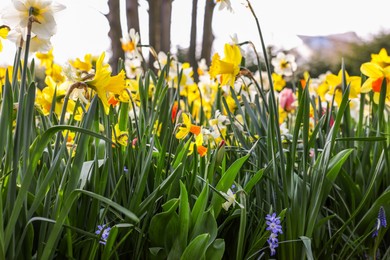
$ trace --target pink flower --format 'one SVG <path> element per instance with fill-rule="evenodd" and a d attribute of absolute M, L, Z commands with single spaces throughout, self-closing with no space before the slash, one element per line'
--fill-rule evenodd
<path fill-rule="evenodd" d="M 281 107 L 287 112 L 289 112 L 295 108 L 294 101 L 295 103 L 295 97 L 293 92 L 292 89 L 288 88 L 284 88 L 279 94 L 279 99 L 280 107 Z"/>

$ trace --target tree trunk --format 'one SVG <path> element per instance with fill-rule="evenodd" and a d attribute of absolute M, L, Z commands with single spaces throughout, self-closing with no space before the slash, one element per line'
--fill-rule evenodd
<path fill-rule="evenodd" d="M 196 44 L 197 30 L 197 12 L 198 0 L 193 0 L 192 6 L 191 27 L 190 40 L 190 44 L 188 56 L 188 59 L 193 69 L 194 73 L 193 75 L 196 82 L 198 81 L 198 75 L 197 71 L 198 65 L 197 66 L 196 48 L 197 42 Z"/>
<path fill-rule="evenodd" d="M 149 11 L 148 9 L 149 15 L 149 45 L 155 49 L 156 53 L 160 52 L 161 46 L 160 32 L 161 30 L 160 18 L 161 14 L 161 0 L 148 0 L 149 6 Z M 153 68 L 154 56 L 153 58 L 150 54 L 149 59 L 149 68 Z"/>
<path fill-rule="evenodd" d="M 160 39 L 161 39 L 161 47 L 159 51 L 162 51 L 166 53 L 170 52 L 171 42 L 170 40 L 171 36 L 171 26 L 172 6 L 172 0 L 161 0 L 161 11 L 160 15 L 161 29 L 160 33 L 161 33 Z"/>
<path fill-rule="evenodd" d="M 123 59 L 124 55 L 121 45 L 120 38 L 122 37 L 122 33 L 120 19 L 120 9 L 119 0 L 108 0 L 109 13 L 105 16 L 108 20 L 110 29 L 108 35 L 111 41 L 111 48 L 112 54 L 110 58 L 109 63 L 112 69 L 113 73 L 117 74 L 118 70 L 118 62 L 119 58 Z"/>
<path fill-rule="evenodd" d="M 204 19 L 203 34 L 201 58 L 205 58 L 207 65 L 210 65 L 211 57 L 211 53 L 212 45 L 214 40 L 214 36 L 212 30 L 212 23 L 213 13 L 215 5 L 214 1 L 208 0 L 206 0 Z"/>
<path fill-rule="evenodd" d="M 139 8 L 138 1 L 139 0 L 126 0 L 126 12 L 127 26 L 129 31 L 132 28 L 134 28 L 136 32 L 140 33 L 139 15 L 138 6 Z"/>

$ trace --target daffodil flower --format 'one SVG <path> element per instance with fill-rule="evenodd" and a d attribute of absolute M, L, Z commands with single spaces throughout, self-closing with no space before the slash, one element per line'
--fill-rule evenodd
<path fill-rule="evenodd" d="M 32 10 L 32 14 L 35 20 L 36 21 L 32 27 L 32 32 L 39 37 L 47 39 L 54 35 L 56 32 L 56 23 L 54 17 L 55 13 L 64 9 L 66 9 L 64 5 L 54 2 L 50 0 L 41 1 L 33 0 L 13 0 L 13 7 L 7 9 L 3 12 L 1 17 L 4 21 L 8 22 L 11 27 L 15 27 L 19 26 L 22 28 L 26 28 L 30 17 L 30 10 Z"/>
<path fill-rule="evenodd" d="M 384 68 L 390 65 L 390 56 L 388 56 L 388 54 L 385 48 L 382 48 L 379 52 L 378 54 L 371 54 L 371 62 L 375 63 Z"/>
<path fill-rule="evenodd" d="M 111 76 L 110 68 L 108 64 L 104 64 L 105 52 L 103 52 L 98 59 L 96 63 L 96 70 L 95 75 L 92 80 L 85 82 L 87 85 L 97 92 L 98 97 L 100 98 L 104 106 L 105 113 L 108 114 L 110 105 L 107 98 L 107 91 L 117 95 L 121 95 L 126 86 L 125 75 L 124 69 L 119 74 L 115 76 Z"/>
<path fill-rule="evenodd" d="M 127 146 L 128 144 L 128 132 L 126 131 L 124 131 L 119 128 L 119 124 L 116 124 L 114 127 L 114 129 L 112 135 L 112 141 L 117 143 L 123 146 Z"/>
<path fill-rule="evenodd" d="M 213 80 L 217 75 L 221 75 L 221 86 L 227 85 L 234 86 L 235 78 L 238 73 L 239 73 L 242 56 L 239 48 L 237 45 L 225 44 L 224 47 L 224 52 L 225 58 L 221 59 L 218 53 L 214 54 L 209 71 L 210 76 Z"/>
<path fill-rule="evenodd" d="M 386 80 L 387 85 L 390 81 L 390 66 L 383 68 L 379 65 L 375 63 L 369 62 L 368 62 L 361 65 L 361 72 L 369 78 L 363 83 L 363 84 L 360 91 L 363 93 L 366 93 L 372 90 L 374 92 L 374 96 L 373 98 L 375 103 L 378 104 L 383 80 Z M 390 100 L 390 87 L 388 86 L 387 86 L 386 91 L 386 95 L 388 100 Z"/>
<path fill-rule="evenodd" d="M 231 206 L 235 207 L 233 206 L 235 206 L 235 202 L 236 194 L 232 192 L 233 191 L 229 188 L 227 192 L 223 194 L 225 198 L 227 201 L 222 204 L 222 206 L 227 212 L 229 208 Z"/>
<path fill-rule="evenodd" d="M 189 151 L 188 155 L 191 155 L 193 152 L 195 144 L 197 149 L 198 154 L 202 157 L 206 155 L 208 150 L 207 147 L 203 146 L 203 134 L 201 133 L 197 135 L 195 139 L 195 142 L 191 142 L 189 149 Z"/>
<path fill-rule="evenodd" d="M 331 96 L 335 95 L 335 102 L 339 105 L 341 104 L 343 92 L 341 88 L 342 82 L 342 75 L 343 73 L 341 69 L 338 74 L 339 75 L 332 74 L 328 74 L 326 77 L 326 81 L 328 85 L 329 89 L 328 93 L 327 94 Z M 350 89 L 349 98 L 356 98 L 359 96 L 361 89 L 360 90 L 361 77 L 359 76 L 349 76 L 349 75 L 346 70 L 345 73 L 345 80 L 347 85 L 350 85 Z"/>
<path fill-rule="evenodd" d="M 179 139 L 184 139 L 190 132 L 196 135 L 198 135 L 201 131 L 201 127 L 196 125 L 194 125 L 192 124 L 189 116 L 185 113 L 183 113 L 182 116 L 183 122 L 179 128 L 179 130 L 176 134 L 176 138 Z"/>
<path fill-rule="evenodd" d="M 1 38 L 6 39 L 7 39 L 8 34 L 10 30 L 11 29 L 7 26 L 3 25 L 4 26 L 0 26 L 0 52 L 2 51 L 3 47 Z"/>
<path fill-rule="evenodd" d="M 130 55 L 131 58 L 134 58 L 139 56 L 138 47 L 138 45 L 140 38 L 138 31 L 137 33 L 134 28 L 131 28 L 128 34 L 125 34 L 124 37 L 120 39 L 122 48 L 126 54 Z"/>
<path fill-rule="evenodd" d="M 295 57 L 291 54 L 286 54 L 282 52 L 279 52 L 276 57 L 271 60 L 271 63 L 274 67 L 274 71 L 278 74 L 286 76 L 292 76 L 294 71 L 296 71 L 297 67 L 297 65 L 295 61 Z"/>

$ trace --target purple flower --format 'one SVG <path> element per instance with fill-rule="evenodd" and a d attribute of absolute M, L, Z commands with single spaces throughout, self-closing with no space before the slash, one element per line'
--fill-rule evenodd
<path fill-rule="evenodd" d="M 372 237 L 374 237 L 378 236 L 378 232 L 382 226 L 383 227 L 386 228 L 387 224 L 387 222 L 384 208 L 382 205 L 379 209 L 378 216 L 376 220 L 376 224 L 375 229 L 372 235 Z"/>
<path fill-rule="evenodd" d="M 98 229 L 95 232 L 95 234 L 99 235 L 101 234 L 99 243 L 103 244 L 105 245 L 109 235 L 109 233 L 111 229 L 110 227 L 104 227 L 107 225 L 103 224 L 105 225 L 98 225 Z"/>
<path fill-rule="evenodd" d="M 270 230 L 273 233 L 279 234 L 278 233 L 282 234 L 282 228 L 280 224 L 281 224 L 280 217 L 276 217 L 276 213 L 274 213 L 271 215 L 268 214 L 265 219 L 267 220 L 266 223 L 268 226 L 266 230 Z"/>
<path fill-rule="evenodd" d="M 271 235 L 267 241 L 268 242 L 271 253 L 270 255 L 273 256 L 276 254 L 276 249 L 278 246 L 278 239 L 276 237 L 272 238 L 272 235 L 276 236 L 278 236 L 273 233 L 271 233 Z"/>
<path fill-rule="evenodd" d="M 278 246 L 278 234 L 282 234 L 282 228 L 281 224 L 280 217 L 276 217 L 276 213 L 272 213 L 272 215 L 268 214 L 265 218 L 266 220 L 266 224 L 269 226 L 265 229 L 271 231 L 271 233 L 267 241 L 271 252 L 270 255 L 273 256 L 276 254 L 276 249 Z"/>

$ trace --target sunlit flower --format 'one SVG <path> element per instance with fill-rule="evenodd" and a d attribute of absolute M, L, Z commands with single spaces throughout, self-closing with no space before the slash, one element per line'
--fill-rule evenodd
<path fill-rule="evenodd" d="M 84 57 L 84 61 L 83 61 L 78 58 L 77 58 L 74 60 L 70 60 L 69 62 L 74 68 L 79 70 L 83 72 L 89 72 L 92 68 L 92 55 L 90 54 L 86 54 Z"/>
<path fill-rule="evenodd" d="M 389 85 L 390 79 L 390 66 L 383 68 L 377 64 L 375 63 L 368 62 L 363 64 L 362 64 L 360 69 L 363 74 L 367 76 L 368 76 L 368 78 L 363 84 L 360 91 L 363 93 L 366 93 L 372 90 L 374 93 L 374 102 L 378 104 L 383 80 L 386 80 L 386 84 Z M 390 100 L 390 87 L 388 86 L 387 85 L 386 91 L 386 95 L 388 100 Z"/>
<path fill-rule="evenodd" d="M 56 33 L 56 23 L 54 17 L 55 13 L 64 9 L 66 9 L 64 5 L 54 2 L 50 0 L 41 1 L 35 0 L 13 0 L 13 7 L 7 9 L 3 12 L 1 16 L 3 20 L 8 22 L 11 27 L 19 26 L 22 28 L 26 28 L 28 23 L 29 17 L 29 12 L 31 8 L 35 21 L 32 27 L 32 32 L 36 35 L 41 38 L 49 38 Z"/>
<path fill-rule="evenodd" d="M 122 48 L 126 54 L 130 55 L 133 59 L 133 57 L 137 57 L 139 56 L 138 47 L 139 39 L 140 39 L 138 31 L 137 33 L 134 28 L 131 28 L 128 34 L 125 34 L 123 38 L 120 39 L 122 47 Z"/>
<path fill-rule="evenodd" d="M 190 132 L 196 135 L 198 135 L 201 131 L 201 127 L 196 125 L 192 125 L 190 117 L 186 113 L 182 113 L 182 118 L 183 122 L 181 124 L 179 128 L 179 130 L 176 134 L 176 138 L 178 139 L 182 139 L 186 137 Z"/>
<path fill-rule="evenodd" d="M 11 66 L 8 66 L 4 67 L 0 67 L 0 95 L 2 92 L 2 87 L 5 83 L 5 79 L 7 74 L 7 69 L 8 71 L 8 78 L 11 83 L 12 83 L 12 77 L 13 67 Z"/>
<path fill-rule="evenodd" d="M 297 67 L 297 65 L 295 61 L 295 57 L 291 54 L 286 54 L 283 52 L 279 52 L 276 56 L 275 58 L 272 58 L 271 63 L 274 67 L 274 71 L 278 74 L 280 74 L 286 76 L 292 76 L 294 71 L 296 71 Z"/>
<path fill-rule="evenodd" d="M 44 66 L 46 68 L 50 68 L 52 65 L 54 59 L 53 50 L 54 49 L 50 49 L 49 52 L 44 53 L 42 52 L 38 52 L 34 55 L 40 60 L 41 66 Z"/>
<path fill-rule="evenodd" d="M 52 103 L 55 100 L 54 111 L 57 115 L 61 114 L 64 102 L 64 98 L 66 94 L 68 87 L 66 84 L 57 85 L 57 84 L 49 75 L 45 79 L 46 86 L 42 90 L 37 87 L 37 93 L 36 97 L 35 102 L 41 109 L 44 115 L 48 115 L 53 107 Z M 68 100 L 67 112 L 73 113 L 75 106 L 75 102 L 72 100 Z"/>
<path fill-rule="evenodd" d="M 0 52 L 2 51 L 3 47 L 2 41 L 1 38 L 3 39 L 7 39 L 8 34 L 10 30 L 11 29 L 7 26 L 3 25 L 1 26 L 0 27 Z"/>
<path fill-rule="evenodd" d="M 233 87 L 234 85 L 236 75 L 239 73 L 242 56 L 239 47 L 236 45 L 224 44 L 224 52 L 225 58 L 221 59 L 218 53 L 215 53 L 212 59 L 210 68 L 209 73 L 211 78 L 216 78 L 217 75 L 221 75 L 221 85 L 229 85 Z"/>
<path fill-rule="evenodd" d="M 390 65 L 390 56 L 388 56 L 388 54 L 385 48 L 382 48 L 379 52 L 378 54 L 371 54 L 371 62 L 375 63 L 384 68 Z"/>
<path fill-rule="evenodd" d="M 55 82 L 60 83 L 64 82 L 65 81 L 65 77 L 62 72 L 62 67 L 60 65 L 56 64 L 52 64 L 52 66 L 48 68 L 47 68 L 45 72 L 47 76 L 51 76 Z"/>
<path fill-rule="evenodd" d="M 126 59 L 125 62 L 125 66 L 126 74 L 128 78 L 134 79 L 141 75 L 142 72 L 141 61 L 139 58 L 134 58 L 132 59 Z"/>
<path fill-rule="evenodd" d="M 340 105 L 342 100 L 343 91 L 341 87 L 342 85 L 343 72 L 341 69 L 338 74 L 339 75 L 332 74 L 328 74 L 326 77 L 326 81 L 328 85 L 329 89 L 328 93 L 327 94 L 331 97 L 334 95 L 335 100 L 338 105 Z M 349 98 L 357 98 L 360 93 L 361 76 L 349 76 L 349 75 L 346 70 L 345 73 L 345 78 L 346 84 L 351 86 L 350 87 Z"/>
<path fill-rule="evenodd" d="M 281 91 L 286 85 L 286 81 L 284 80 L 282 75 L 276 73 L 272 73 L 271 77 L 272 77 L 273 82 L 274 90 L 279 91 Z"/>
<path fill-rule="evenodd" d="M 219 5 L 218 10 L 223 10 L 225 7 L 228 11 L 232 12 L 233 12 L 233 11 L 230 0 L 216 0 L 216 3 Z"/>
<path fill-rule="evenodd" d="M 107 91 L 117 95 L 121 95 L 126 86 L 125 76 L 125 72 L 122 70 L 119 74 L 115 76 L 111 76 L 111 72 L 110 68 L 108 64 L 104 64 L 105 52 L 103 52 L 98 59 L 96 63 L 96 71 L 94 76 L 92 80 L 85 82 L 87 85 L 97 92 L 98 97 L 100 98 L 104 106 L 106 114 L 108 114 L 110 105 L 109 105 L 107 97 Z"/>

